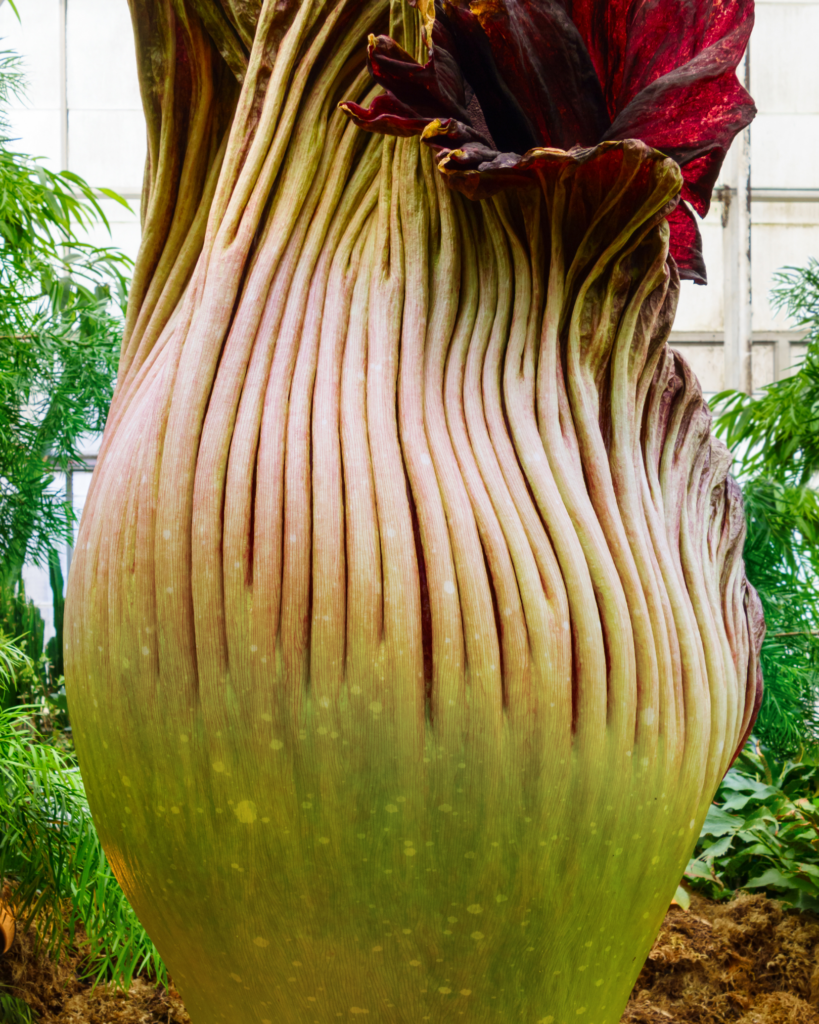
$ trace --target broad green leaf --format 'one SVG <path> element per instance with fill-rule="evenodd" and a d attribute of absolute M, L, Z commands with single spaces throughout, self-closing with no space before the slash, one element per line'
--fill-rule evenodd
<path fill-rule="evenodd" d="M 744 883 L 744 888 L 763 888 L 769 886 L 774 886 L 784 888 L 794 887 L 795 880 L 792 875 L 786 875 L 778 869 L 773 867 L 766 870 L 763 874 Z"/>
<path fill-rule="evenodd" d="M 701 861 L 697 859 L 692 858 L 689 862 L 686 868 L 685 875 L 690 878 L 698 878 L 708 880 L 712 880 L 712 876 L 708 866 Z"/>
<path fill-rule="evenodd" d="M 713 804 L 709 808 L 701 831 L 701 835 L 723 836 L 731 832 L 738 831 L 745 823 L 742 818 L 728 813 Z"/>
<path fill-rule="evenodd" d="M 677 887 L 675 894 L 674 901 L 684 910 L 688 910 L 690 906 L 690 895 L 681 885 Z"/>
<path fill-rule="evenodd" d="M 722 857 L 730 848 L 734 840 L 734 835 L 729 834 L 718 839 L 704 851 L 703 856 L 707 860 L 711 861 L 718 857 Z"/>

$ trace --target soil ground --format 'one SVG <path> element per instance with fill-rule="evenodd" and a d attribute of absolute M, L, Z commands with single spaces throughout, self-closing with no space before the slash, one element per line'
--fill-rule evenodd
<path fill-rule="evenodd" d="M 784 911 L 780 904 L 763 896 L 742 894 L 729 903 L 719 904 L 693 895 L 689 911 L 671 907 L 621 1021 L 626 1024 L 819 1024 L 819 918 L 809 914 Z M 76 951 L 57 964 L 37 952 L 32 938 L 24 935 L 0 961 L 0 984 L 28 1003 L 39 1016 L 40 1024 L 191 1024 L 177 991 L 157 988 L 138 978 L 127 994 L 100 986 L 93 990 L 77 978 L 83 957 Z"/>

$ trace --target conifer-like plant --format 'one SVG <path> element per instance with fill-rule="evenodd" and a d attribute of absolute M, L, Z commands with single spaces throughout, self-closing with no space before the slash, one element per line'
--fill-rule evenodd
<path fill-rule="evenodd" d="M 67 675 L 78 753 L 96 821 L 113 869 L 167 963 L 197 1024 L 329 1023 L 367 1013 L 373 1022 L 526 1020 L 530 1024 L 615 1024 L 688 860 L 715 789 L 749 731 L 761 696 L 759 602 L 744 578 L 742 501 L 695 376 L 667 344 L 682 277 L 705 280 L 693 208 L 703 214 L 728 144 L 754 111 L 735 74 L 753 20 L 749 0 L 443 0 L 192 0 L 131 0 L 149 141 L 141 247 L 130 298 L 119 380 L 72 567 L 66 615 Z"/>

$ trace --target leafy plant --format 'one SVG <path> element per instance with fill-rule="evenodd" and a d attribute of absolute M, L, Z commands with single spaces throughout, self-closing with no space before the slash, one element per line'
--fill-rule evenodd
<path fill-rule="evenodd" d="M 716 899 L 729 898 L 737 889 L 763 889 L 794 908 L 819 912 L 819 765 L 798 761 L 779 760 L 758 746 L 748 745 L 726 776 L 706 817 L 695 853 L 686 870 L 686 876 L 693 887 Z"/>
<path fill-rule="evenodd" d="M 44 742 L 32 727 L 32 708 L 0 709 L 0 836 L 0 877 L 11 883 L 11 905 L 21 928 L 35 927 L 45 949 L 58 957 L 69 942 L 82 939 L 88 943 L 87 975 L 97 981 L 108 979 L 127 987 L 135 974 L 146 974 L 160 983 L 167 984 L 167 973 L 159 955 L 128 902 L 112 872 L 94 827 L 78 768 L 72 756 Z"/>
<path fill-rule="evenodd" d="M 5 1024 L 33 1024 L 34 1018 L 31 1008 L 22 1000 L 9 993 L 4 993 L 0 991 L 0 1019 Z"/>
<path fill-rule="evenodd" d="M 760 594 L 768 630 L 761 654 L 766 687 L 756 733 L 780 757 L 794 756 L 801 748 L 816 748 L 819 736 L 819 499 L 813 482 L 819 467 L 819 262 L 812 258 L 804 268 L 785 268 L 777 274 L 772 301 L 806 331 L 807 355 L 793 375 L 768 386 L 759 397 L 732 391 L 719 394 L 714 401 L 720 413 L 716 426 L 733 450 L 738 475 L 743 484 L 747 529 L 744 555 L 747 577 Z"/>
<path fill-rule="evenodd" d="M 0 581 L 13 585 L 26 561 L 47 562 L 57 543 L 70 539 L 74 515 L 63 493 L 55 488 L 55 472 L 82 463 L 82 440 L 102 429 L 113 393 L 130 261 L 114 248 L 97 247 L 83 240 L 84 232 L 97 222 L 109 226 L 93 188 L 72 171 L 51 172 L 40 160 L 13 150 L 6 110 L 10 98 L 25 89 L 17 55 L 3 50 L 0 54 Z M 99 192 L 125 203 L 108 189 Z"/>
<path fill-rule="evenodd" d="M 55 606 L 56 635 L 44 646 L 45 623 L 35 603 L 27 598 L 23 581 L 21 577 L 12 585 L 0 583 L 0 636 L 6 641 L 13 641 L 15 656 L 8 660 L 10 674 L 5 679 L 5 687 L 0 689 L 0 706 L 7 708 L 15 706 L 27 705 L 36 706 L 38 732 L 50 736 L 50 742 L 71 746 L 71 733 L 62 667 L 62 576 L 58 559 L 54 553 L 50 558 Z"/>

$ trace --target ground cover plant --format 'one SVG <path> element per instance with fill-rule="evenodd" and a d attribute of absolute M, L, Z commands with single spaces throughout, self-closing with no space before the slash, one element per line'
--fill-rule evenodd
<path fill-rule="evenodd" d="M 721 783 L 714 803 L 706 816 L 695 856 L 689 863 L 686 874 L 699 890 L 714 898 L 728 898 L 737 890 L 764 889 L 788 905 L 819 913 L 819 768 L 815 764 L 777 760 L 760 749 L 745 749 Z"/>
<path fill-rule="evenodd" d="M 58 962 L 73 950 L 72 971 L 93 983 L 104 981 L 126 988 L 137 974 L 158 984 L 168 984 L 165 968 L 113 875 L 94 828 L 75 758 L 36 728 L 42 714 L 40 706 L 5 706 L 2 700 L 18 679 L 28 657 L 20 647 L 0 635 L 0 868 L 0 899 L 17 921 L 16 943 L 33 949 L 40 958 Z M 29 1006 L 0 978 L 0 1010 L 4 1024 L 31 1020 Z"/>
<path fill-rule="evenodd" d="M 754 18 L 751 3 L 702 4 L 579 2 L 405 3 L 400 0 L 303 0 L 290 3 L 139 0 L 131 5 L 148 131 L 144 237 L 131 289 L 116 392 L 80 532 L 66 603 L 66 674 L 73 725 L 90 804 L 111 865 L 161 953 L 196 1023 L 291 1021 L 363 1013 L 394 1021 L 525 1014 L 538 1021 L 616 1022 L 689 858 L 718 783 L 747 738 L 760 700 L 760 605 L 742 570 L 743 502 L 693 373 L 666 345 L 682 278 L 705 280 L 694 212 L 704 213 L 727 146 L 754 111 L 735 74 Z"/>

